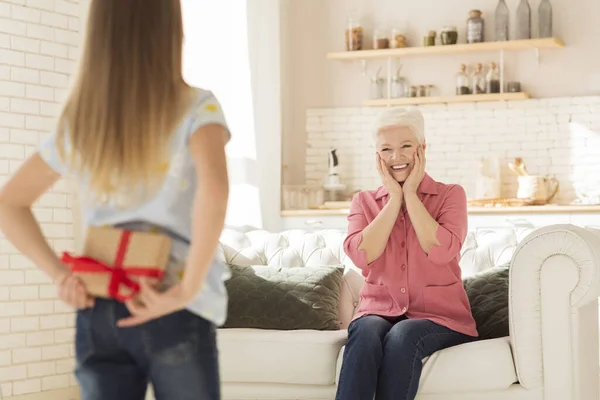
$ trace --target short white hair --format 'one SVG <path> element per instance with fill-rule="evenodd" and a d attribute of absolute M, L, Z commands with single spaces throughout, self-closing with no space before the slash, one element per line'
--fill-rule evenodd
<path fill-rule="evenodd" d="M 377 135 L 381 129 L 394 126 L 409 127 L 417 138 L 419 143 L 423 143 L 425 139 L 424 128 L 424 119 L 420 110 L 415 107 L 391 107 L 393 108 L 388 108 L 375 117 L 372 128 L 372 135 L 374 140 L 377 141 Z"/>

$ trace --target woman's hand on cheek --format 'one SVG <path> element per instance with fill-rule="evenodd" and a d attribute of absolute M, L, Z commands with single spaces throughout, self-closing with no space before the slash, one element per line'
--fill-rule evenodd
<path fill-rule="evenodd" d="M 412 170 L 409 175 L 404 184 L 404 190 L 406 193 L 415 194 L 424 176 L 425 170 L 425 158 L 423 149 L 420 144 L 414 154 L 414 164 Z"/>
<path fill-rule="evenodd" d="M 381 157 L 379 153 L 376 153 L 376 158 L 377 170 L 380 176 L 383 185 L 388 191 L 392 197 L 397 197 L 401 198 L 403 193 L 401 185 L 394 179 L 390 173 L 386 163 Z"/>

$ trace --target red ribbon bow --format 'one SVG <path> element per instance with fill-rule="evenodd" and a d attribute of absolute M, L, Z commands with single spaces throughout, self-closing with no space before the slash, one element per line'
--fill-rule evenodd
<path fill-rule="evenodd" d="M 61 261 L 66 264 L 71 265 L 71 272 L 109 273 L 111 277 L 108 288 L 108 294 L 117 300 L 122 302 L 133 298 L 140 290 L 140 285 L 129 277 L 131 276 L 156 278 L 161 279 L 165 273 L 156 267 L 141 267 L 135 266 L 127 267 L 123 267 L 123 263 L 129 243 L 131 235 L 131 231 L 123 231 L 121 236 L 113 266 L 107 265 L 95 259 L 88 257 L 82 257 L 74 256 L 65 251 L 62 255 Z M 121 284 L 131 289 L 130 295 L 120 295 L 119 290 Z"/>

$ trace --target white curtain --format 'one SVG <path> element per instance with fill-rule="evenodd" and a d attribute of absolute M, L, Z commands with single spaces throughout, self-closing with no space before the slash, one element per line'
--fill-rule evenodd
<path fill-rule="evenodd" d="M 182 0 L 185 35 L 184 62 L 184 75 L 189 84 L 213 91 L 222 105 L 233 138 L 227 147 L 228 165 L 231 188 L 226 225 L 276 228 L 274 208 L 279 209 L 279 149 L 272 145 L 279 142 L 279 76 L 279 0 Z M 264 73 L 275 68 L 276 74 L 265 80 Z M 269 154 L 272 150 L 276 150 L 275 157 Z M 275 120 L 270 119 L 269 114 L 275 116 Z M 272 78 L 278 82 L 273 86 Z M 260 154 L 261 164 L 257 163 Z"/>

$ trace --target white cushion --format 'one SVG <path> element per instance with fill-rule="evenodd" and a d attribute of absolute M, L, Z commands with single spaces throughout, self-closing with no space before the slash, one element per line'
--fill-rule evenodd
<path fill-rule="evenodd" d="M 507 388 L 517 381 L 515 369 L 508 337 L 498 339 L 482 340 L 445 349 L 435 353 L 431 357 L 425 358 L 420 383 L 420 393 L 427 394 L 459 392 L 487 391 Z M 344 349 L 341 349 L 338 359 L 336 383 L 339 379 Z"/>
<path fill-rule="evenodd" d="M 347 330 L 327 331 L 313 331 L 307 330 L 285 331 L 249 329 L 219 329 L 217 338 L 220 354 L 220 362 L 221 378 L 223 382 L 269 383 L 286 384 L 331 385 L 335 383 L 336 364 L 340 350 L 347 340 Z"/>

